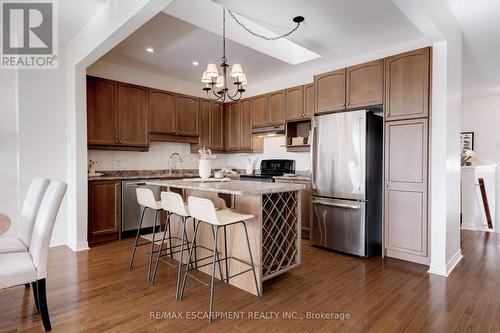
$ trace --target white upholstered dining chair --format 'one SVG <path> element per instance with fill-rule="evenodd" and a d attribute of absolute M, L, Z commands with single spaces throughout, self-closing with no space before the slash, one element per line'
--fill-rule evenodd
<path fill-rule="evenodd" d="M 33 287 L 33 292 L 37 308 L 41 314 L 43 325 L 46 331 L 51 331 L 51 325 L 47 304 L 46 293 L 47 264 L 49 245 L 54 224 L 60 205 L 65 193 L 67 186 L 66 184 L 58 181 L 51 181 L 44 194 L 34 225 L 29 245 L 28 252 L 24 252 L 0 254 L 0 289 L 23 285 L 31 283 Z"/>
<path fill-rule="evenodd" d="M 42 199 L 50 181 L 47 178 L 35 177 L 29 187 L 25 198 L 21 212 L 20 221 L 18 225 L 17 237 L 5 238 L 0 238 L 0 254 L 20 252 L 27 252 L 29 245 L 33 228 Z"/>

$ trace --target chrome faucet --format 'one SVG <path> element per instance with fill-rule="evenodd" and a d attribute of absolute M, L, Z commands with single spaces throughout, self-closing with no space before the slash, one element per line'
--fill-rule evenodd
<path fill-rule="evenodd" d="M 177 152 L 170 154 L 169 163 L 169 174 L 172 174 L 172 163 L 173 157 L 177 156 L 179 160 L 180 163 L 183 163 L 183 161 L 179 154 Z"/>

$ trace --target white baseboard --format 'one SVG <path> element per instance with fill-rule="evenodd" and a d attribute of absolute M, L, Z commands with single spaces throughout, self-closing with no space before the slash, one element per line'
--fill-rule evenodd
<path fill-rule="evenodd" d="M 52 238 L 50 242 L 50 243 L 49 247 L 53 247 L 60 246 L 68 244 L 67 243 L 66 239 L 60 238 Z"/>
<path fill-rule="evenodd" d="M 74 244 L 67 243 L 69 244 L 67 244 L 70 249 L 74 252 L 77 252 L 89 250 L 88 242 L 86 241 L 82 242 L 81 242 Z"/>
<path fill-rule="evenodd" d="M 433 265 L 432 262 L 428 271 L 428 273 L 443 276 L 448 277 L 460 261 L 462 260 L 463 256 L 460 248 L 446 264 L 446 266 L 438 265 Z"/>
<path fill-rule="evenodd" d="M 461 228 L 462 229 L 476 231 L 477 229 L 476 225 L 474 224 L 462 223 Z"/>

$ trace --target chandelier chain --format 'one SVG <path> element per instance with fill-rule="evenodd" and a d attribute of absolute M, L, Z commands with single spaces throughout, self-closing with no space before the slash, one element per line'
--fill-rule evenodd
<path fill-rule="evenodd" d="M 293 29 L 288 32 L 278 36 L 272 37 L 265 36 L 254 32 L 247 27 L 240 21 L 238 19 L 233 13 L 231 10 L 227 9 L 230 15 L 236 22 L 239 25 L 245 30 L 249 33 L 254 36 L 268 41 L 272 41 L 287 37 L 297 30 L 300 26 L 301 22 L 296 22 L 297 25 Z"/>

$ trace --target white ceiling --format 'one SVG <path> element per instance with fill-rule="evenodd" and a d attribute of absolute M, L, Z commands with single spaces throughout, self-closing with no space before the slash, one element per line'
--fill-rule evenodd
<path fill-rule="evenodd" d="M 500 0 L 447 0 L 463 32 L 463 66 L 462 93 L 464 97 L 468 97 L 481 96 L 495 94 L 500 94 Z"/>
<path fill-rule="evenodd" d="M 422 38 L 422 34 L 414 27 L 390 0 L 272 0 L 255 0 L 249 1 L 221 0 L 216 2 L 251 20 L 265 28 L 276 33 L 287 32 L 293 25 L 291 19 L 299 14 L 306 18 L 305 23 L 297 32 L 290 36 L 289 40 L 320 55 L 320 58 L 296 65 L 292 65 L 233 41 L 228 40 L 227 55 L 230 63 L 241 63 L 247 75 L 249 83 L 257 83 L 310 68 L 343 60 Z M 165 74 L 176 78 L 199 83 L 201 73 L 208 62 L 220 64 L 221 52 L 221 37 L 217 34 L 210 32 L 166 14 L 160 13 L 118 45 L 102 58 L 103 61 L 132 67 L 136 69 Z M 151 46 L 156 50 L 153 54 L 148 53 L 144 50 Z M 197 68 L 191 64 L 193 60 L 198 60 L 200 64 Z"/>
<path fill-rule="evenodd" d="M 75 5 L 74 0 L 60 0 L 57 2 L 58 6 L 59 30 L 59 43 L 62 45 L 66 45 L 87 22 L 99 9 L 107 0 L 93 0 L 79 1 L 77 5 Z"/>

